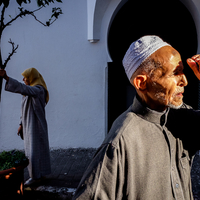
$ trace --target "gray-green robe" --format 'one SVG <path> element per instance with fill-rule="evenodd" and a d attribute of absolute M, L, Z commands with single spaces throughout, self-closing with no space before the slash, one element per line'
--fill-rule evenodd
<path fill-rule="evenodd" d="M 198 133 L 198 129 L 195 130 L 199 125 L 200 118 L 199 113 L 195 113 L 192 109 L 188 109 L 184 108 L 179 110 L 174 110 L 169 115 L 169 109 L 165 112 L 156 112 L 145 107 L 135 98 L 132 106 L 116 120 L 102 145 L 97 152 L 85 173 L 73 198 L 79 200 L 169 200 L 193 200 L 191 185 L 190 174 L 190 158 L 187 152 L 194 153 L 200 145 Z M 171 116 L 169 120 L 173 125 L 168 128 L 167 123 L 168 115 Z M 174 131 L 180 134 L 175 137 L 172 133 L 174 127 L 178 130 Z M 192 120 L 196 127 L 188 121 L 187 117 Z M 183 149 L 186 145 L 187 149 Z"/>
<path fill-rule="evenodd" d="M 26 156 L 29 158 L 29 163 L 28 168 L 30 177 L 34 179 L 42 178 L 40 177 L 51 173 L 50 159 L 49 146 L 48 133 L 47 124 L 45 116 L 45 107 L 46 91 L 43 86 L 37 85 L 32 87 L 21 83 L 14 79 L 10 78 L 9 77 L 9 81 L 6 83 L 5 90 L 15 93 L 19 93 L 23 95 L 22 101 L 22 105 L 21 109 L 22 113 L 21 117 L 21 121 L 23 128 L 25 151 Z"/>

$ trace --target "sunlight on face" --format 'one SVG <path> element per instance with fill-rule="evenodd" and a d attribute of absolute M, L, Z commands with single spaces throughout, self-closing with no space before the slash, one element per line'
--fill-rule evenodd
<path fill-rule="evenodd" d="M 184 88 L 187 84 L 187 80 L 183 72 L 184 67 L 183 66 L 180 55 L 176 50 L 171 47 L 163 47 L 153 54 L 152 56 L 155 62 L 155 63 L 159 63 L 158 67 L 152 72 L 152 74 L 149 79 L 148 92 L 147 91 L 148 99 L 147 104 L 150 104 L 151 107 L 157 110 L 163 110 L 167 108 L 165 107 L 179 108 L 182 106 L 183 102 L 183 98 Z"/>

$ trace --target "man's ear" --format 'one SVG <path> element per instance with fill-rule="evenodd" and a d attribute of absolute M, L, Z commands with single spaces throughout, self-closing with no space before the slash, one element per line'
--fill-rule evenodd
<path fill-rule="evenodd" d="M 147 76 L 145 75 L 139 75 L 137 76 L 133 79 L 133 83 L 136 89 L 142 91 L 144 91 L 146 88 Z"/>

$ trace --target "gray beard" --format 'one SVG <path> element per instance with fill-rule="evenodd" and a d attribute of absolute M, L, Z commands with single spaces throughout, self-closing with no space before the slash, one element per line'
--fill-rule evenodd
<path fill-rule="evenodd" d="M 183 101 L 180 105 L 176 106 L 170 103 L 168 105 L 169 108 L 175 109 L 179 109 L 183 104 Z"/>

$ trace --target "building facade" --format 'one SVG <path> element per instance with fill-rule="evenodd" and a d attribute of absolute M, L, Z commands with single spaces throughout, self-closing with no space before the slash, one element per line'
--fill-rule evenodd
<path fill-rule="evenodd" d="M 3 58 L 6 58 L 11 49 L 8 42 L 10 37 L 19 46 L 17 53 L 13 55 L 6 69 L 8 75 L 22 82 L 22 77 L 21 73 L 27 68 L 34 67 L 42 74 L 46 82 L 50 95 L 50 100 L 46 107 L 46 115 L 48 124 L 50 148 L 76 148 L 80 147 L 87 148 L 92 147 L 96 148 L 101 144 L 111 125 L 115 117 L 125 110 L 131 103 L 134 95 L 134 91 L 127 81 L 121 62 L 122 58 L 131 42 L 144 35 L 151 34 L 159 35 L 173 46 L 179 50 L 184 59 L 200 52 L 200 4 L 199 0 L 168 0 L 165 5 L 157 0 L 141 4 L 129 0 L 83 0 L 79 1 L 67 0 L 63 0 L 63 4 L 55 5 L 61 7 L 63 11 L 63 15 L 51 26 L 47 28 L 38 23 L 30 16 L 18 20 L 5 30 L 1 46 Z M 21 110 L 21 95 L 7 92 L 3 89 L 0 107 L 0 151 L 12 149 L 24 149 L 23 142 L 17 135 L 17 131 L 19 124 Z M 186 103 L 190 104 L 194 107 L 198 107 L 198 81 L 194 81 L 194 76 L 189 69 L 187 73 L 190 85 L 195 90 L 195 94 L 191 94 L 190 87 L 186 93 Z M 17 14 L 17 7 L 13 1 L 8 11 L 7 16 Z M 45 20 L 49 18 L 48 7 L 44 12 L 38 13 L 38 18 Z"/>

